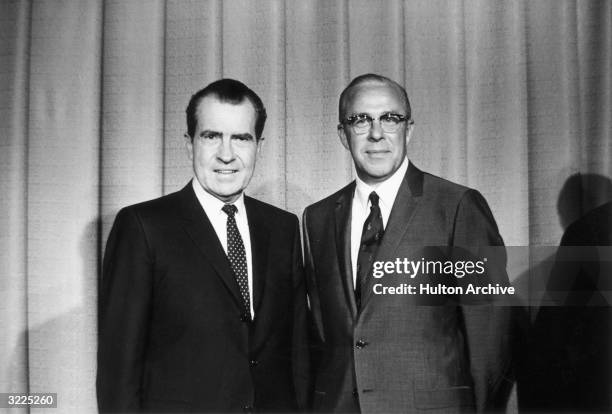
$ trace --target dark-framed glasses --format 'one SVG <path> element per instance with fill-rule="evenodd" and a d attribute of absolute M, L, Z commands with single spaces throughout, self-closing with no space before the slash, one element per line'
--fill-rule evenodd
<path fill-rule="evenodd" d="M 374 121 L 378 120 L 380 124 L 382 131 L 388 133 L 396 132 L 402 122 L 407 122 L 410 126 L 414 122 L 406 116 L 391 112 L 382 113 L 378 118 L 374 118 L 367 113 L 363 113 L 350 116 L 341 122 L 341 125 L 350 125 L 356 134 L 363 134 L 368 132 L 371 128 Z"/>

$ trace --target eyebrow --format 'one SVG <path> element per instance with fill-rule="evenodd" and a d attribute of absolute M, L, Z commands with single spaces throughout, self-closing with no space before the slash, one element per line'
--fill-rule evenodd
<path fill-rule="evenodd" d="M 241 134 L 233 134 L 232 133 L 231 138 L 234 138 L 242 140 L 253 140 L 253 136 L 249 133 L 243 133 Z"/>
<path fill-rule="evenodd" d="M 217 131 L 209 130 L 202 130 L 199 135 L 200 137 L 209 136 L 215 137 L 222 136 L 222 133 Z"/>
<path fill-rule="evenodd" d="M 202 137 L 221 137 L 224 135 L 221 132 L 212 130 L 204 130 L 200 132 L 199 136 Z M 240 133 L 238 134 L 233 134 L 229 137 L 233 139 L 246 140 L 253 140 L 253 136 L 249 133 Z"/>

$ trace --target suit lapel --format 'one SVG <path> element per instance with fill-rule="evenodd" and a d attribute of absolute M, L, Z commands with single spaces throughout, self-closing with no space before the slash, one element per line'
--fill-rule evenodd
<path fill-rule="evenodd" d="M 355 182 L 353 182 L 342 192 L 336 203 L 335 214 L 335 223 L 334 228 L 338 262 L 346 299 L 352 315 L 355 319 L 357 312 L 357 308 L 355 299 L 351 260 L 351 229 L 350 225 L 351 221 L 352 200 L 355 189 Z"/>
<path fill-rule="evenodd" d="M 209 219 L 197 199 L 190 182 L 181 192 L 181 202 L 184 221 L 183 227 L 203 255 L 216 271 L 217 276 L 220 278 L 239 307 L 243 306 L 238 286 L 226 255 L 213 227 Z"/>
<path fill-rule="evenodd" d="M 253 199 L 245 196 L 245 204 L 249 227 L 251 243 L 252 258 L 253 292 L 253 307 L 256 318 L 259 312 L 265 292 L 267 269 L 268 252 L 269 246 L 270 230 L 267 224 L 266 217 L 262 215 L 260 210 L 255 207 Z"/>
<path fill-rule="evenodd" d="M 389 217 L 381 244 L 373 261 L 384 260 L 395 260 L 396 251 L 400 243 L 408 232 L 411 220 L 422 194 L 423 173 L 410 162 L 408 169 L 400 186 Z M 373 277 L 368 277 L 365 292 L 363 292 L 362 309 L 364 308 L 372 294 Z"/>

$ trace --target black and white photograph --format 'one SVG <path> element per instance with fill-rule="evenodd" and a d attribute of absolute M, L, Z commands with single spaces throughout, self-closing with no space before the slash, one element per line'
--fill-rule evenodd
<path fill-rule="evenodd" d="M 612 403 L 612 0 L 0 0 L 0 413 L 189 413 L 610 413 Z"/>

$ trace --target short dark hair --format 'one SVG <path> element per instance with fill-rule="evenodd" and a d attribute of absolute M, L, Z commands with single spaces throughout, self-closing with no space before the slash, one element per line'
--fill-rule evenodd
<path fill-rule="evenodd" d="M 204 88 L 193 94 L 186 109 L 187 133 L 192 140 L 194 136 L 197 125 L 197 108 L 202 99 L 208 96 L 215 96 L 219 101 L 236 105 L 243 103 L 247 99 L 253 106 L 256 113 L 255 132 L 257 141 L 261 138 L 267 116 L 265 108 L 261 99 L 257 94 L 241 82 L 233 79 L 224 78 L 211 83 Z"/>
<path fill-rule="evenodd" d="M 388 84 L 400 90 L 407 111 L 406 116 L 411 120 L 411 108 L 409 99 L 406 90 L 400 84 L 389 78 L 381 75 L 371 73 L 367 73 L 354 78 L 342 92 L 339 101 L 339 121 L 341 124 L 346 115 L 346 110 L 351 89 L 363 83 L 373 82 L 384 83 Z"/>

